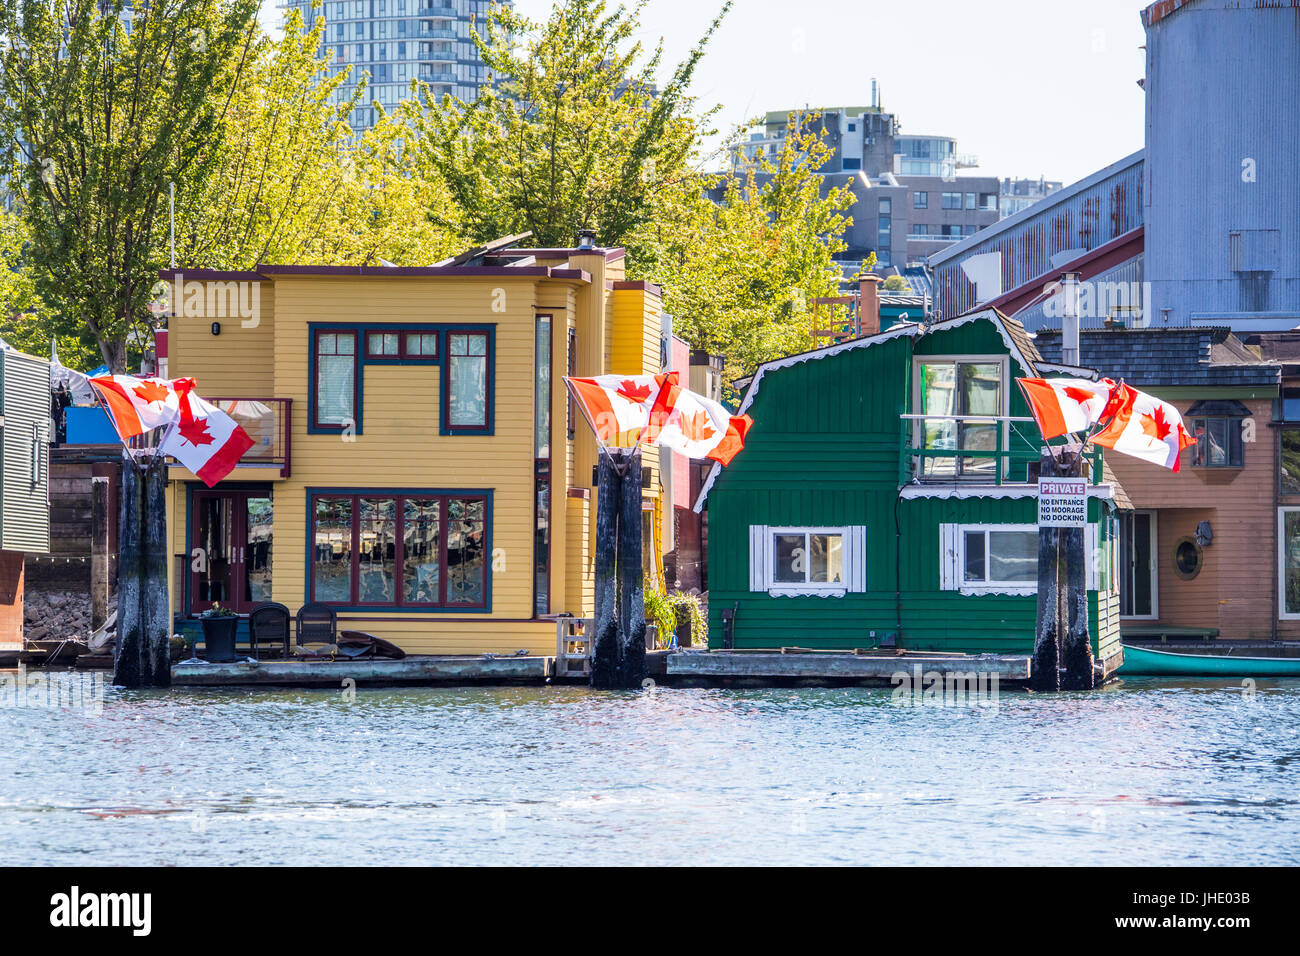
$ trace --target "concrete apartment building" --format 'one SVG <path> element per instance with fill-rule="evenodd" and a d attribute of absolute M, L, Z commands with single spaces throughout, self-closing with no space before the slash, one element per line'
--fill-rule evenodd
<path fill-rule="evenodd" d="M 1004 178 L 1001 182 L 999 196 L 999 218 L 1006 218 L 1023 210 L 1058 191 L 1064 186 L 1061 181 L 1048 181 L 1040 176 L 1038 179 L 1028 178 Z"/>
<path fill-rule="evenodd" d="M 847 275 L 857 270 L 862 259 L 874 251 L 879 274 L 893 274 L 998 221 L 999 180 L 993 176 L 959 176 L 956 170 L 977 165 L 976 158 L 959 154 L 951 137 L 900 133 L 895 115 L 882 110 L 873 84 L 873 105 L 770 112 L 766 117 L 763 131 L 757 131 L 734 152 L 733 170 L 755 161 L 760 156 L 775 157 L 786 136 L 790 115 L 818 114 L 809 120 L 809 128 L 818 131 L 833 151 L 819 172 L 825 177 L 824 192 L 848 184 L 855 198 L 848 213 L 854 221 L 843 236 L 848 247 L 840 258 Z"/>
<path fill-rule="evenodd" d="M 478 55 L 471 32 L 484 30 L 489 10 L 494 4 L 488 0 L 325 0 L 319 12 L 327 24 L 321 51 L 332 53 L 331 69 L 337 73 L 352 68 L 348 83 L 338 89 L 339 103 L 351 97 L 363 73 L 371 77 L 366 99 L 354 109 L 349 121 L 354 132 L 361 133 L 376 121 L 375 100 L 390 112 L 409 95 L 410 82 L 417 79 L 428 84 L 435 95 L 450 94 L 469 102 L 476 98 L 480 84 L 488 82 L 487 70 Z M 312 20 L 311 0 L 281 0 L 279 6 L 286 13 L 297 8 L 309 25 Z M 510 0 L 496 5 L 513 6 Z"/>

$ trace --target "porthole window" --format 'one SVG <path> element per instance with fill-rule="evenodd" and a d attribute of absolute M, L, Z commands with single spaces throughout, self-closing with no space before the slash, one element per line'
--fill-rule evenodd
<path fill-rule="evenodd" d="M 1175 571 L 1184 579 L 1194 579 L 1202 568 L 1202 550 L 1193 537 L 1186 537 L 1181 539 L 1175 544 L 1174 553 L 1174 561 Z"/>

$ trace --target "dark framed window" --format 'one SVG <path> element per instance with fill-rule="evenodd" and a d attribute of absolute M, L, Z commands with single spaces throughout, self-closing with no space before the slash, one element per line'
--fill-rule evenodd
<path fill-rule="evenodd" d="M 1280 493 L 1284 495 L 1300 495 L 1300 429 L 1288 428 L 1280 430 L 1280 466 L 1279 471 Z M 1300 549 L 1296 555 L 1300 558 Z"/>
<path fill-rule="evenodd" d="M 569 328 L 567 336 L 566 374 L 571 377 L 575 375 L 576 361 L 576 330 Z M 567 437 L 569 441 L 575 439 L 576 409 L 572 395 L 568 393 L 567 406 Z"/>
<path fill-rule="evenodd" d="M 1193 466 L 1200 467 L 1241 468 L 1244 464 L 1243 425 L 1244 417 L 1196 417 L 1190 419 L 1192 434 L 1198 441 L 1192 448 Z"/>
<path fill-rule="evenodd" d="M 365 335 L 367 360 L 404 360 L 408 361 L 437 360 L 439 353 L 439 334 L 435 331 L 421 330 L 411 331 L 400 329 L 386 329 L 382 330 L 366 330 Z"/>
<path fill-rule="evenodd" d="M 941 208 L 948 210 L 957 210 L 962 208 L 963 194 L 959 192 L 943 192 L 941 195 Z"/>
<path fill-rule="evenodd" d="M 358 380 L 357 332 L 353 330 L 331 330 L 317 329 L 313 337 L 314 378 L 311 399 L 313 428 L 339 430 L 356 423 Z"/>
<path fill-rule="evenodd" d="M 928 191 L 918 191 L 913 194 L 913 208 L 918 209 L 924 209 L 928 208 Z"/>
<path fill-rule="evenodd" d="M 311 547 L 309 590 L 312 600 L 350 607 L 463 610 L 486 609 L 489 590 L 489 537 L 490 497 L 486 494 L 319 492 L 310 495 Z"/>
<path fill-rule="evenodd" d="M 443 366 L 443 432 L 449 434 L 490 432 L 492 427 L 492 386 L 493 346 L 491 333 L 477 330 L 449 330 L 447 334 L 447 354 Z"/>
<path fill-rule="evenodd" d="M 1300 388 L 1294 387 L 1283 387 L 1281 391 L 1281 399 L 1275 402 L 1274 419 L 1279 421 L 1300 422 Z"/>

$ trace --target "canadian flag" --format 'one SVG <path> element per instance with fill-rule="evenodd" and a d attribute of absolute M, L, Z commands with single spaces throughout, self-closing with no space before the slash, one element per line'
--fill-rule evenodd
<path fill-rule="evenodd" d="M 1084 431 L 1114 412 L 1116 408 L 1111 399 L 1117 386 L 1110 378 L 1097 381 L 1069 378 L 1052 379 L 1032 378 L 1019 378 L 1018 382 L 1027 400 L 1044 439 L 1049 439 L 1072 432 Z"/>
<path fill-rule="evenodd" d="M 720 403 L 670 382 L 662 390 L 642 440 L 662 445 L 689 458 L 697 459 L 708 458 L 727 466 L 743 447 L 745 437 L 753 422 L 748 415 L 734 416 Z"/>
<path fill-rule="evenodd" d="M 194 384 L 192 379 L 169 380 L 158 378 L 139 378 L 126 375 L 110 375 L 90 379 L 89 383 L 102 400 L 120 437 L 124 441 L 155 428 L 170 424 L 180 418 L 179 394 L 192 388 Z"/>
<path fill-rule="evenodd" d="M 665 383 L 676 383 L 676 372 L 671 372 L 664 375 L 603 375 L 589 378 L 565 377 L 564 381 L 570 393 L 583 412 L 601 444 L 616 447 L 633 447 L 640 441 Z"/>
<path fill-rule="evenodd" d="M 1176 473 L 1180 470 L 1180 452 L 1197 442 L 1185 429 L 1180 413 L 1173 405 L 1121 383 L 1116 398 L 1117 409 L 1110 423 L 1100 432 L 1092 437 L 1093 443 L 1169 468 Z"/>
<path fill-rule="evenodd" d="M 209 487 L 213 487 L 233 470 L 242 456 L 254 443 L 251 437 L 227 414 L 198 396 L 190 388 L 179 393 L 179 420 L 160 445 L 160 451 L 173 457 L 192 472 Z"/>

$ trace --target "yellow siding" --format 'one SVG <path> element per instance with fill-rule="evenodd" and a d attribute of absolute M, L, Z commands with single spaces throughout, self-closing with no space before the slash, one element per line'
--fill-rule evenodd
<path fill-rule="evenodd" d="M 235 398 L 272 396 L 274 377 L 274 313 L 275 285 L 266 281 L 259 283 L 259 308 L 255 326 L 245 327 L 239 317 L 222 318 L 173 316 L 168 320 L 168 375 L 173 378 L 189 376 L 195 378 L 197 391 L 203 397 Z M 220 322 L 221 332 L 215 336 L 210 332 L 213 320 Z"/>
<path fill-rule="evenodd" d="M 565 504 L 569 519 L 570 534 L 567 542 L 569 574 L 566 579 L 565 602 L 575 617 L 586 617 L 592 615 L 594 608 L 594 568 L 588 531 L 591 507 L 589 499 L 566 497 Z"/>
<path fill-rule="evenodd" d="M 567 396 L 560 379 L 567 371 L 567 329 L 576 331 L 575 373 L 587 376 L 612 371 L 603 358 L 626 325 L 625 357 L 630 371 L 658 371 L 659 302 L 637 290 L 606 291 L 607 272 L 622 278 L 622 259 L 607 264 L 603 253 L 571 256 L 567 265 L 590 273 L 591 284 L 524 277 L 394 277 L 276 276 L 262 284 L 260 318 L 256 327 L 243 329 L 236 318 L 223 323 L 222 335 L 213 337 L 206 321 L 172 319 L 170 374 L 194 376 L 203 395 L 292 399 L 291 477 L 265 476 L 274 496 L 273 598 L 294 610 L 306 601 L 308 488 L 486 490 L 492 493 L 491 609 L 487 612 L 387 612 L 371 609 L 340 612 L 340 626 L 375 632 L 413 653 L 554 653 L 554 624 L 533 616 L 535 324 L 539 311 L 552 315 L 552 390 L 551 614 L 590 615 L 595 597 L 590 547 L 595 515 L 589 499 L 569 497 L 568 488 L 588 489 L 597 447 L 588 427 L 579 419 L 573 441 L 567 440 Z M 458 323 L 495 326 L 493 436 L 444 436 L 439 433 L 441 365 L 364 365 L 360 434 L 309 434 L 309 323 Z M 169 517 L 173 555 L 184 556 L 187 472 L 174 468 Z M 253 469 L 242 469 L 230 482 L 249 478 Z M 175 580 L 174 591 L 179 602 L 184 581 Z M 654 450 L 648 450 L 646 465 L 656 466 Z"/>

